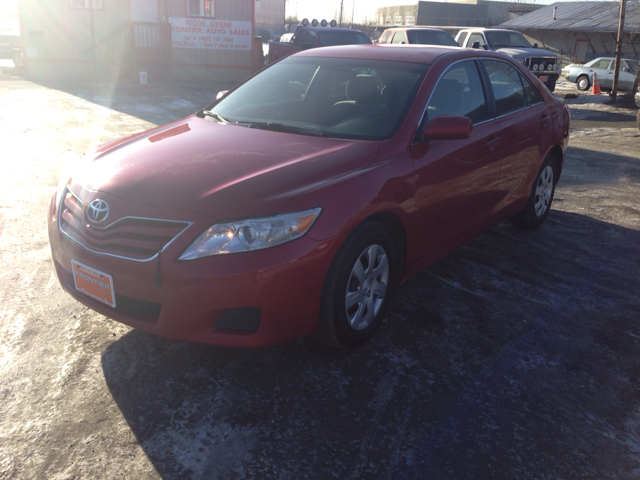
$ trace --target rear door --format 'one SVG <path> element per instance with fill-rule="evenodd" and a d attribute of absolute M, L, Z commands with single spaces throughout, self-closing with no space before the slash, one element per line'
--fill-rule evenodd
<path fill-rule="evenodd" d="M 496 212 L 519 200 L 528 197 L 533 176 L 537 173 L 545 147 L 549 141 L 551 121 L 549 109 L 533 86 L 513 65 L 506 61 L 482 59 L 481 63 L 491 86 L 492 94 L 495 100 L 496 114 L 500 125 L 501 139 L 498 150 L 502 159 L 497 197 Z"/>

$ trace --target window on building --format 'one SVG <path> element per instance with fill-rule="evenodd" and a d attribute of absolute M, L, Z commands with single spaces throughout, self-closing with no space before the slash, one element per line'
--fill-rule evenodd
<path fill-rule="evenodd" d="M 102 0 L 70 0 L 70 8 L 88 9 L 92 9 L 101 10 L 103 7 Z"/>
<path fill-rule="evenodd" d="M 402 16 L 395 16 L 394 21 L 395 25 L 402 25 Z"/>
<path fill-rule="evenodd" d="M 388 15 L 385 19 L 385 25 L 390 25 L 391 23 L 391 17 L 389 16 Z"/>
<path fill-rule="evenodd" d="M 214 17 L 214 0 L 187 0 L 187 16 Z"/>
<path fill-rule="evenodd" d="M 415 16 L 406 16 L 406 19 L 405 24 L 408 25 L 415 25 Z"/>

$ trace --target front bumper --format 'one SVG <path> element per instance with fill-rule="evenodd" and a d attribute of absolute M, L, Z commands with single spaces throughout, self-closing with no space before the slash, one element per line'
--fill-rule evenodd
<path fill-rule="evenodd" d="M 270 345 L 310 335 L 316 328 L 324 280 L 342 239 L 338 238 L 324 241 L 315 241 L 306 236 L 283 245 L 264 250 L 229 255 L 213 256 L 190 261 L 178 261 L 179 254 L 212 222 L 208 217 L 182 212 L 161 212 L 165 219 L 168 213 L 178 220 L 194 221 L 194 228 L 179 237 L 161 256 L 160 261 L 139 262 L 97 254 L 88 250 L 61 233 L 58 225 L 56 200 L 54 195 L 48 213 L 48 232 L 56 273 L 63 288 L 77 300 L 103 315 L 133 327 L 171 339 L 238 347 L 258 347 Z M 75 288 L 71 267 L 72 259 L 111 275 L 117 299 L 115 309 L 78 292 Z M 231 333 L 219 330 L 216 324 L 222 315 L 235 309 L 248 309 L 259 314 L 259 326 L 251 333 Z M 154 286 L 159 271 L 159 285 Z"/>

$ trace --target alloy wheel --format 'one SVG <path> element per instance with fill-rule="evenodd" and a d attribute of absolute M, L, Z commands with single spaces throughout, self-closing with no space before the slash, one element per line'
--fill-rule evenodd
<path fill-rule="evenodd" d="M 371 325 L 383 304 L 389 283 L 389 275 L 390 269 L 387 254 L 382 246 L 375 244 L 366 248 L 358 257 L 351 271 L 347 285 L 345 301 L 345 312 L 349 325 L 355 330 L 362 330 Z"/>
<path fill-rule="evenodd" d="M 536 187 L 534 208 L 536 216 L 541 217 L 543 216 L 549 207 L 553 192 L 553 179 L 554 181 L 553 168 L 549 165 L 547 165 L 539 176 Z"/>

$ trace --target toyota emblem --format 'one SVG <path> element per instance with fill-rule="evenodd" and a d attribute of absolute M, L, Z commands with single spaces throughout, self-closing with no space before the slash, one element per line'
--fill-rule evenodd
<path fill-rule="evenodd" d="M 86 215 L 89 220 L 94 223 L 98 223 L 104 221 L 108 217 L 109 213 L 109 207 L 107 203 L 103 200 L 99 199 L 94 199 L 88 206 L 86 211 Z"/>

